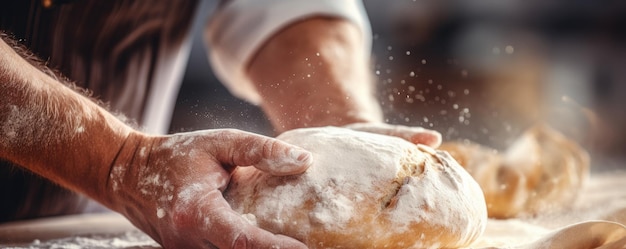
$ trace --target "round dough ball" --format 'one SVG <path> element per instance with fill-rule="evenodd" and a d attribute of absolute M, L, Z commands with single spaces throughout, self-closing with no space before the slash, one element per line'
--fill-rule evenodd
<path fill-rule="evenodd" d="M 302 147 L 313 153 L 314 164 L 303 174 L 291 176 L 273 176 L 251 167 L 240 167 L 234 173 L 229 187 L 225 193 L 225 197 L 234 209 L 262 228 L 274 233 L 287 235 L 302 241 L 312 248 L 402 248 L 457 247 L 467 246 L 481 235 L 485 228 L 487 217 L 485 201 L 481 189 L 468 173 L 447 153 L 411 143 L 398 138 L 334 127 L 295 129 L 277 137 L 289 143 Z"/>

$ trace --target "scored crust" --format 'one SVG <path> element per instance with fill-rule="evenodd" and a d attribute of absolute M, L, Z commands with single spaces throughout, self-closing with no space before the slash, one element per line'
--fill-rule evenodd
<path fill-rule="evenodd" d="M 485 201 L 480 187 L 462 167 L 445 152 L 414 144 L 398 138 L 332 127 L 291 130 L 277 138 L 311 151 L 315 162 L 305 173 L 293 176 L 273 176 L 251 167 L 240 167 L 234 173 L 229 187 L 225 192 L 225 197 L 234 209 L 262 228 L 274 233 L 283 234 L 302 241 L 312 248 L 385 248 L 463 247 L 468 245 L 480 236 L 484 230 L 487 218 Z"/>

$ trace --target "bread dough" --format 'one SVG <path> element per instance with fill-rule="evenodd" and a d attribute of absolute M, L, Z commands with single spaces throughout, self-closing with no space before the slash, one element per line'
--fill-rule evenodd
<path fill-rule="evenodd" d="M 589 176 L 589 158 L 588 153 L 574 142 L 546 125 L 536 125 L 525 132 L 502 154 L 490 148 L 476 144 L 464 142 L 451 142 L 442 144 L 439 149 L 448 151 L 476 180 L 483 190 L 487 204 L 489 217 L 498 218 L 505 218 L 525 216 L 531 216 L 542 213 L 549 213 L 562 210 L 573 204 L 578 194 Z"/>
<path fill-rule="evenodd" d="M 234 209 L 262 228 L 274 233 L 283 234 L 301 240 L 311 248 L 406 248 L 461 247 L 469 245 L 484 232 L 487 217 L 485 201 L 479 186 L 465 170 L 447 153 L 411 143 L 399 138 L 333 127 L 291 130 L 280 135 L 279 139 L 312 151 L 314 163 L 304 174 L 284 177 L 273 176 L 251 167 L 239 167 L 234 173 L 229 187 L 225 192 L 225 197 Z"/>

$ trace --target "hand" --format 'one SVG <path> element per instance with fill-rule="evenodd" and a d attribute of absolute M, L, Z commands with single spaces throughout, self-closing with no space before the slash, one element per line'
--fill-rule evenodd
<path fill-rule="evenodd" d="M 343 127 L 355 130 L 368 132 L 381 134 L 386 135 L 399 137 L 411 142 L 415 144 L 423 144 L 431 147 L 436 148 L 440 145 L 442 141 L 441 134 L 435 131 L 426 129 L 419 127 L 413 127 L 398 125 L 393 125 L 382 123 L 356 123 L 347 125 Z"/>
<path fill-rule="evenodd" d="M 253 225 L 233 210 L 222 196 L 222 192 L 228 185 L 230 174 L 235 167 L 251 165 L 259 169 L 275 175 L 286 175 L 302 173 L 311 165 L 312 157 L 310 153 L 300 148 L 271 138 L 235 130 L 210 130 L 197 132 L 155 137 L 135 133 L 130 136 L 113 166 L 108 183 L 113 202 L 112 208 L 123 214 L 136 226 L 148 234 L 166 248 L 307 248 L 301 242 L 285 236 L 272 234 Z"/>

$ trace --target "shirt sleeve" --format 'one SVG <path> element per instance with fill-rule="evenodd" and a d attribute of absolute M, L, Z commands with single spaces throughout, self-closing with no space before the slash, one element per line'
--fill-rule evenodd
<path fill-rule="evenodd" d="M 261 99 L 246 73 L 246 66 L 264 42 L 281 29 L 294 22 L 314 16 L 323 16 L 340 18 L 351 21 L 359 27 L 363 35 L 363 48 L 369 55 L 371 48 L 371 28 L 362 2 L 357 0 L 230 0 L 219 7 L 210 20 L 205 33 L 205 39 L 210 47 L 209 59 L 217 76 L 233 95 L 258 105 Z"/>

